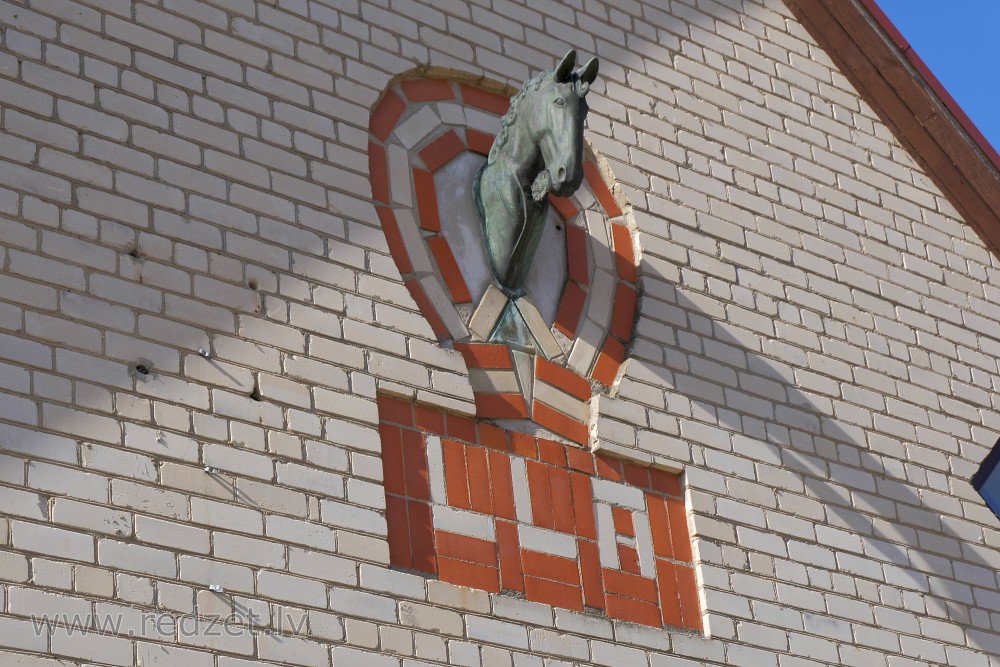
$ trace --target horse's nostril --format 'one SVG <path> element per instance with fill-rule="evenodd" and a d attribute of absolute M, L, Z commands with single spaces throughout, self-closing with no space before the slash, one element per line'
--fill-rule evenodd
<path fill-rule="evenodd" d="M 566 171 L 564 167 L 560 167 L 557 174 L 558 180 L 561 182 L 565 180 Z"/>

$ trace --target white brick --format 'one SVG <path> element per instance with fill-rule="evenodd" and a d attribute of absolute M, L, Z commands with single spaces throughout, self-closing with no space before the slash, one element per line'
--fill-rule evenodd
<path fill-rule="evenodd" d="M 98 505 L 82 503 L 68 498 L 56 498 L 52 504 L 52 518 L 54 522 L 75 528 L 88 530 L 116 536 L 129 537 L 133 534 L 133 522 L 132 517 L 128 512 L 106 508 Z M 101 501 L 107 502 L 105 498 Z"/>
<path fill-rule="evenodd" d="M 11 523 L 12 544 L 16 548 L 24 551 L 62 557 L 89 562 L 94 562 L 94 538 L 85 534 L 39 524 L 30 524 L 16 521 Z"/>
<path fill-rule="evenodd" d="M 210 653 L 197 651 L 161 644 L 155 644 L 139 641 L 136 645 L 137 664 L 147 667 L 167 667 L 175 664 L 182 663 L 191 667 L 213 667 L 214 659 Z"/>
<path fill-rule="evenodd" d="M 269 634 L 260 634 L 257 640 L 258 653 L 261 658 L 291 662 L 295 664 L 325 664 L 327 659 L 329 650 L 325 644 L 294 637 L 286 637 Z"/>
<path fill-rule="evenodd" d="M 274 463 L 270 457 L 243 450 L 231 445 L 208 444 L 204 448 L 204 460 L 206 464 L 227 473 L 232 473 L 270 480 L 274 475 Z"/>
<path fill-rule="evenodd" d="M 333 659 L 338 666 L 349 667 L 399 667 L 400 663 L 399 659 L 387 656 L 383 656 L 366 651 L 344 646 L 338 646 L 333 649 L 332 653 Z"/>
<path fill-rule="evenodd" d="M 466 618 L 467 634 L 470 639 L 485 641 L 494 644 L 524 649 L 528 649 L 528 636 L 525 628 L 517 624 L 471 615 Z"/>
<path fill-rule="evenodd" d="M 332 587 L 330 593 L 330 609 L 339 613 L 393 623 L 397 621 L 397 603 L 391 598 L 346 588 Z"/>
<path fill-rule="evenodd" d="M 210 526 L 259 535 L 263 533 L 263 520 L 260 512 L 248 508 L 236 506 L 201 498 L 192 497 L 190 501 L 192 521 Z"/>
<path fill-rule="evenodd" d="M 492 541 L 496 540 L 495 528 L 492 520 L 486 516 L 441 505 L 432 507 L 434 524 L 436 529 L 459 534 L 483 540 Z"/>
<path fill-rule="evenodd" d="M 228 591 L 238 591 L 248 593 L 254 592 L 254 582 L 253 571 L 249 568 L 193 556 L 182 555 L 178 558 L 180 569 L 180 580 L 199 584 L 205 587 L 212 585 L 220 585 Z"/>
<path fill-rule="evenodd" d="M 356 585 L 358 580 L 356 564 L 351 560 L 296 547 L 288 547 L 288 558 L 289 570 L 294 573 L 306 575 L 314 575 L 318 572 L 323 572 L 323 578 L 329 581 L 349 585 Z"/>
<path fill-rule="evenodd" d="M 324 525 L 280 516 L 268 516 L 266 522 L 266 532 L 269 537 L 296 544 L 300 544 L 325 551 L 333 552 L 337 550 L 337 535 L 334 530 Z"/>
<path fill-rule="evenodd" d="M 112 481 L 111 498 L 113 504 L 138 510 L 145 513 L 151 513 L 175 519 L 186 519 L 188 515 L 188 506 L 187 499 L 181 494 L 176 492 L 140 484 L 125 480 L 116 479 Z"/>
<path fill-rule="evenodd" d="M 326 608 L 327 604 L 327 594 L 325 584 L 319 581 L 267 571 L 262 571 L 257 578 L 257 588 L 259 593 L 268 597 L 284 600 L 313 607 Z"/>
<path fill-rule="evenodd" d="M 179 550 L 206 554 L 210 551 L 208 531 L 180 523 L 163 521 L 155 518 L 138 515 L 135 518 L 135 528 L 136 538 L 143 542 Z"/>
<path fill-rule="evenodd" d="M 135 572 L 139 572 L 165 578 L 173 578 L 177 575 L 176 557 L 171 551 L 156 549 L 109 539 L 100 539 L 98 543 L 98 562 L 103 565 L 119 569 Z"/>

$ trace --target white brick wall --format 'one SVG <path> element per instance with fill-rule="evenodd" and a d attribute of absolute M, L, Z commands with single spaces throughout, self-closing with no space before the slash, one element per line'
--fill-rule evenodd
<path fill-rule="evenodd" d="M 7 665 L 365 665 L 805 665 L 1000 665 L 1000 532 L 968 481 L 998 431 L 1000 265 L 778 0 L 396 2 L 297 0 L 0 0 L 0 490 L 0 663 Z M 438 349 L 396 271 L 367 193 L 368 113 L 392 77 L 417 67 L 453 68 L 514 86 L 572 47 L 602 59 L 586 133 L 633 208 L 642 254 L 640 316 L 630 362 L 616 398 L 599 400 L 598 437 L 603 448 L 685 471 L 708 637 L 644 628 L 388 571 L 375 392 L 382 385 L 446 408 L 470 410 L 471 387 L 459 355 Z M 35 632 L 27 619 L 38 614 L 127 619 L 117 632 Z M 211 632 L 211 617 L 233 613 L 233 632 Z M 143 622 L 143 614 L 172 624 L 165 634 Z M 248 608 L 257 625 L 281 632 L 250 634 Z"/>

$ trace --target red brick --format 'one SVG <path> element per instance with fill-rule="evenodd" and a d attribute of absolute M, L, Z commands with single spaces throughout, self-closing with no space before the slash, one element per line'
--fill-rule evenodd
<path fill-rule="evenodd" d="M 505 115 L 509 108 L 509 97 L 480 89 L 470 85 L 462 84 L 461 89 L 462 98 L 466 105 L 475 107 L 492 112 L 500 116 Z"/>
<path fill-rule="evenodd" d="M 522 565 L 525 576 L 529 576 L 556 581 L 567 584 L 579 586 L 580 582 L 577 560 L 565 558 L 530 550 L 522 549 L 521 554 Z"/>
<path fill-rule="evenodd" d="M 440 580 L 450 583 L 490 592 L 500 592 L 498 568 L 442 557 L 438 557 L 438 575 Z"/>
<path fill-rule="evenodd" d="M 426 450 L 423 435 L 419 432 L 405 429 L 402 433 L 402 446 L 404 462 L 404 469 L 406 488 L 406 495 L 410 498 L 422 500 L 430 500 L 429 478 L 428 474 Z"/>
<path fill-rule="evenodd" d="M 483 422 L 478 423 L 479 443 L 483 446 L 498 451 L 506 451 L 507 447 L 506 436 L 505 430 L 496 426 Z"/>
<path fill-rule="evenodd" d="M 404 283 L 421 313 L 427 321 L 439 341 L 448 339 L 450 335 L 447 329 L 416 279 L 405 280 Z M 397 265 L 400 269 L 402 274 L 402 266 L 397 258 Z M 410 262 L 407 256 L 406 263 Z"/>
<path fill-rule="evenodd" d="M 448 130 L 419 151 L 419 155 L 425 166 L 432 172 L 443 166 L 466 149 L 466 144 L 455 130 Z"/>
<path fill-rule="evenodd" d="M 622 535 L 630 537 L 634 537 L 635 535 L 632 512 L 620 507 L 612 507 L 614 525 L 616 533 Z"/>
<path fill-rule="evenodd" d="M 447 417 L 447 430 L 448 436 L 454 438 L 473 443 L 477 442 L 476 427 L 475 421 L 458 415 L 450 414 Z"/>
<path fill-rule="evenodd" d="M 533 417 L 535 422 L 553 432 L 581 445 L 586 445 L 588 441 L 588 434 L 587 425 L 571 418 L 536 400 L 533 403 Z"/>
<path fill-rule="evenodd" d="M 691 567 L 676 566 L 676 571 L 680 604 L 684 627 L 701 631 L 702 625 L 697 590 L 697 585 L 694 571 Z"/>
<path fill-rule="evenodd" d="M 586 295 L 579 285 L 572 281 L 567 281 L 563 291 L 557 311 L 554 326 L 567 337 L 571 339 L 575 338 L 577 327 L 581 316 Z"/>
<path fill-rule="evenodd" d="M 495 140 L 495 136 L 472 128 L 467 128 L 466 131 L 468 147 L 472 151 L 484 156 L 488 155 Z"/>
<path fill-rule="evenodd" d="M 628 463 L 623 463 L 623 472 L 625 481 L 631 485 L 646 490 L 650 488 L 648 468 L 638 466 Z"/>
<path fill-rule="evenodd" d="M 413 269 L 400 233 L 393 211 L 386 207 L 378 206 L 376 210 L 391 255 L 397 266 L 401 275 L 412 273 Z"/>
<path fill-rule="evenodd" d="M 413 419 L 412 410 L 413 404 L 402 400 L 385 395 L 379 395 L 377 398 L 377 403 L 380 421 L 388 422 L 408 426 L 413 426 Z"/>
<path fill-rule="evenodd" d="M 624 345 L 620 342 L 612 337 L 608 336 L 602 349 L 598 356 L 598 359 L 592 372 L 591 377 L 606 386 L 611 386 L 616 378 L 620 365 L 624 359 L 625 351 Z"/>
<path fill-rule="evenodd" d="M 566 467 L 566 446 L 560 443 L 544 438 L 537 438 L 539 460 L 546 463 L 560 467 Z"/>
<path fill-rule="evenodd" d="M 412 554 L 412 565 L 413 569 L 432 574 L 436 573 L 436 564 L 433 523 L 431 506 L 426 503 L 412 500 L 407 503 L 409 520 L 410 538 Z"/>
<path fill-rule="evenodd" d="M 591 397 L 591 387 L 588 381 L 574 372 L 544 359 L 541 355 L 536 355 L 535 372 L 537 378 L 582 401 L 588 401 Z"/>
<path fill-rule="evenodd" d="M 455 347 L 463 356 L 468 368 L 499 369 L 513 369 L 510 351 L 505 345 L 480 343 L 456 343 Z"/>
<path fill-rule="evenodd" d="M 662 470 L 650 469 L 650 473 L 652 488 L 658 492 L 677 497 L 681 496 L 680 478 L 676 475 Z"/>
<path fill-rule="evenodd" d="M 490 489 L 492 496 L 494 515 L 500 518 L 515 520 L 516 516 L 512 483 L 511 464 L 509 456 L 504 452 L 490 451 L 489 455 Z"/>
<path fill-rule="evenodd" d="M 550 194 L 548 198 L 549 203 L 553 206 L 559 215 L 565 223 L 572 219 L 578 212 L 577 208 L 573 201 L 569 199 Z M 572 226 L 568 225 L 567 231 Z"/>
<path fill-rule="evenodd" d="M 383 423 L 379 425 L 384 486 L 386 493 L 406 496 L 404 470 L 404 465 L 401 433 L 398 427 Z"/>
<path fill-rule="evenodd" d="M 674 557 L 670 528 L 665 499 L 657 495 L 646 493 L 646 501 L 652 537 L 654 552 L 657 556 L 670 558 Z"/>
<path fill-rule="evenodd" d="M 506 393 L 502 394 L 476 393 L 475 396 L 477 412 L 477 417 L 492 419 L 520 419 L 527 418 L 528 414 L 524 399 L 521 394 Z"/>
<path fill-rule="evenodd" d="M 498 520 L 495 524 L 497 539 L 497 549 L 499 558 L 501 585 L 503 589 L 524 592 L 523 577 L 520 560 L 520 551 L 517 524 Z"/>
<path fill-rule="evenodd" d="M 631 547 L 623 544 L 618 544 L 617 549 L 620 566 L 622 571 L 636 575 L 640 574 L 640 568 L 637 550 Z"/>
<path fill-rule="evenodd" d="M 415 409 L 415 423 L 417 427 L 425 431 L 439 435 L 444 435 L 445 431 L 445 421 L 444 414 L 437 410 L 416 404 Z"/>
<path fill-rule="evenodd" d="M 634 289 L 624 282 L 619 282 L 616 289 L 610 327 L 611 333 L 622 341 L 630 340 L 635 316 L 636 298 L 636 293 Z"/>
<path fill-rule="evenodd" d="M 485 514 L 492 514 L 493 510 L 487 454 L 486 450 L 480 447 L 468 446 L 465 449 L 471 505 L 473 511 Z"/>
<path fill-rule="evenodd" d="M 449 506 L 464 509 L 471 509 L 468 485 L 468 478 L 465 461 L 465 446 L 459 442 L 445 439 L 442 444 L 447 500 Z"/>
<path fill-rule="evenodd" d="M 606 597 L 606 603 L 607 613 L 610 618 L 617 619 L 654 627 L 660 627 L 662 623 L 660 612 L 656 604 L 619 596 L 609 593 Z"/>
<path fill-rule="evenodd" d="M 573 585 L 563 584 L 549 580 L 526 576 L 524 580 L 525 588 L 525 597 L 530 601 L 538 602 L 551 605 L 555 607 L 579 611 L 583 610 L 580 584 Z"/>
<path fill-rule="evenodd" d="M 389 91 L 377 105 L 371 116 L 369 128 L 371 132 L 379 141 L 384 142 L 396 124 L 406 107 L 405 103 L 396 93 Z"/>
<path fill-rule="evenodd" d="M 508 450 L 512 453 L 525 458 L 532 459 L 537 459 L 537 450 L 536 439 L 529 435 L 513 431 L 508 433 Z"/>
<path fill-rule="evenodd" d="M 604 609 L 605 603 L 598 545 L 593 541 L 577 540 L 584 601 L 587 606 Z"/>
<path fill-rule="evenodd" d="M 373 200 L 385 204 L 389 204 L 389 189 L 387 165 L 387 161 L 385 149 L 380 145 L 370 141 L 368 145 L 369 163 L 369 174 Z"/>
<path fill-rule="evenodd" d="M 493 567 L 497 566 L 497 560 L 496 545 L 488 541 L 439 530 L 436 530 L 435 537 L 439 556 L 452 559 L 461 560 Z"/>
<path fill-rule="evenodd" d="M 412 173 L 414 191 L 416 195 L 418 214 L 420 227 L 428 231 L 439 232 L 441 228 L 440 223 L 439 210 L 434 181 L 431 172 L 413 166 Z"/>
<path fill-rule="evenodd" d="M 454 99 L 455 95 L 448 81 L 443 79 L 415 79 L 402 81 L 401 86 L 405 95 L 410 102 L 427 102 L 449 100 Z"/>
<path fill-rule="evenodd" d="M 596 164 L 589 160 L 583 162 L 585 179 L 604 210 L 608 218 L 616 218 L 621 216 L 622 212 L 611 192 L 604 180 Z"/>
<path fill-rule="evenodd" d="M 567 267 L 569 278 L 581 285 L 589 285 L 589 267 L 587 251 L 588 238 L 585 229 L 572 225 L 566 225 L 566 241 Z"/>
<path fill-rule="evenodd" d="M 573 510 L 575 531 L 578 536 L 596 540 L 596 532 L 591 481 L 590 477 L 573 471 L 570 475 L 570 482 L 573 499 Z"/>
<path fill-rule="evenodd" d="M 656 581 L 635 574 L 603 568 L 603 576 L 606 592 L 628 597 L 650 601 L 655 603 L 658 599 Z"/>
<path fill-rule="evenodd" d="M 427 238 L 427 243 L 431 250 L 438 268 L 454 302 L 459 304 L 471 302 L 471 296 L 447 240 L 442 236 L 435 236 Z"/>
<path fill-rule="evenodd" d="M 593 475 L 595 472 L 594 457 L 590 452 L 573 446 L 566 447 L 567 459 L 567 463 L 569 468 Z"/>
<path fill-rule="evenodd" d="M 537 462 L 528 460 L 526 464 L 527 477 L 534 525 L 545 528 L 553 528 L 554 524 L 552 498 L 550 492 L 548 473 L 548 467 Z"/>
<path fill-rule="evenodd" d="M 401 568 L 412 569 L 411 546 L 406 503 L 404 499 L 396 496 L 386 495 L 386 512 L 387 532 L 390 560 L 390 564 Z"/>
<path fill-rule="evenodd" d="M 674 556 L 678 561 L 692 562 L 692 555 L 690 539 L 688 528 L 686 511 L 682 500 L 671 497 L 666 498 L 667 510 L 670 522 L 671 538 L 674 550 Z"/>
<path fill-rule="evenodd" d="M 621 224 L 611 224 L 616 262 L 616 268 L 619 278 L 627 282 L 635 283 L 637 279 L 633 246 L 631 236 L 626 226 Z"/>
<path fill-rule="evenodd" d="M 598 454 L 595 458 L 597 475 L 602 478 L 618 481 L 622 481 L 621 465 L 621 461 L 613 458 Z"/>
<path fill-rule="evenodd" d="M 656 570 L 660 605 L 663 621 L 667 626 L 682 627 L 682 618 L 680 600 L 677 589 L 676 572 L 676 566 L 672 563 L 656 558 Z"/>
<path fill-rule="evenodd" d="M 548 470 L 550 489 L 553 504 L 554 530 L 570 534 L 575 534 L 574 519 L 572 509 L 572 496 L 568 472 L 564 469 L 551 467 Z"/>

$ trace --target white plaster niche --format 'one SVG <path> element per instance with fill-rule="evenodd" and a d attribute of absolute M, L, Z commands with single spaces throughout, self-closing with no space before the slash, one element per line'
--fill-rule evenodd
<path fill-rule="evenodd" d="M 474 200 L 473 183 L 475 175 L 487 158 L 476 153 L 465 151 L 433 173 L 442 231 L 450 246 L 474 302 L 478 304 L 493 279 L 489 266 L 484 243 L 481 223 Z M 527 279 L 525 288 L 548 327 L 552 325 L 567 276 L 565 238 L 565 223 L 551 206 L 537 253 Z"/>

